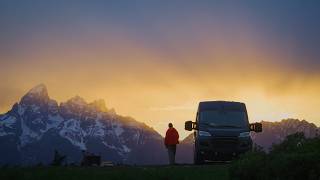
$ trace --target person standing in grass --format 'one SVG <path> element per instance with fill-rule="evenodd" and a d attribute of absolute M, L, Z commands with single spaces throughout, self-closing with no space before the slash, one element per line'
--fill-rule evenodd
<path fill-rule="evenodd" d="M 169 127 L 166 133 L 166 134 L 165 138 L 164 143 L 168 151 L 169 161 L 170 165 L 174 165 L 175 163 L 176 145 L 179 144 L 179 135 L 176 129 L 174 128 L 172 123 L 169 123 L 168 127 Z"/>

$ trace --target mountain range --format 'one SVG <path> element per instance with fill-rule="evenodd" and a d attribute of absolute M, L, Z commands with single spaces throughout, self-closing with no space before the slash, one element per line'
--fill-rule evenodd
<path fill-rule="evenodd" d="M 137 121 L 130 117 L 125 117 L 116 113 L 114 109 L 108 109 L 105 105 L 104 100 L 96 100 L 90 103 L 86 102 L 83 98 L 76 96 L 66 101 L 59 104 L 54 100 L 49 97 L 47 89 L 45 85 L 41 84 L 34 87 L 23 96 L 19 102 L 15 103 L 7 113 L 0 115 L 0 165 L 8 164 L 13 165 L 34 165 L 39 163 L 48 164 L 53 161 L 53 155 L 55 150 L 64 155 L 67 155 L 67 163 L 73 163 L 77 164 L 81 161 L 83 150 L 92 153 L 102 156 L 102 161 L 110 161 L 121 164 L 162 164 L 167 163 L 167 155 L 163 143 L 163 137 L 155 130 L 143 123 Z M 281 142 L 288 135 L 297 132 L 304 132 L 307 137 L 313 137 L 319 134 L 319 128 L 315 125 L 304 120 L 292 119 L 286 119 L 279 122 L 272 122 L 262 121 L 263 127 L 263 132 L 259 133 L 251 133 L 254 143 L 260 145 L 267 151 L 271 148 L 272 144 Z M 192 163 L 193 159 L 193 133 L 192 133 L 179 143 L 177 150 L 177 163 Z"/>
<path fill-rule="evenodd" d="M 288 135 L 293 134 L 297 132 L 303 132 L 304 134 L 307 138 L 311 138 L 316 136 L 319 135 L 320 129 L 320 128 L 315 125 L 315 124 L 307 122 L 306 120 L 290 119 L 284 119 L 279 122 L 274 122 L 262 121 L 263 131 L 260 133 L 252 133 L 251 136 L 253 140 L 253 142 L 262 147 L 265 151 L 269 151 L 273 144 L 277 144 L 282 142 Z"/>
<path fill-rule="evenodd" d="M 112 109 L 106 109 L 104 100 L 97 100 L 88 104 L 83 98 L 76 96 L 59 104 L 48 96 L 46 85 L 41 84 L 31 89 L 26 95 L 21 98 L 20 102 L 14 104 L 11 110 L 4 114 L 0 115 L 0 164 L 14 164 L 31 165 L 40 163 L 44 164 L 48 164 L 52 161 L 54 149 L 67 156 L 68 163 L 77 163 L 81 160 L 83 151 L 87 151 L 101 156 L 103 160 L 113 161 L 114 163 L 135 164 L 162 164 L 166 162 L 165 153 L 162 136 L 154 130 L 143 123 L 137 121 L 130 117 L 126 117 L 119 115 Z"/>

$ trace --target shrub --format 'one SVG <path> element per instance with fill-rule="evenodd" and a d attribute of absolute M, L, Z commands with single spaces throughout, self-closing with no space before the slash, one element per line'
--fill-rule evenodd
<path fill-rule="evenodd" d="M 319 137 L 314 138 L 310 139 L 305 138 L 304 133 L 295 133 L 297 134 L 289 135 L 282 143 L 273 146 L 269 154 L 267 154 L 262 151 L 256 151 L 250 152 L 242 156 L 237 160 L 232 163 L 229 170 L 231 179 L 311 179 L 320 179 L 320 141 Z"/>

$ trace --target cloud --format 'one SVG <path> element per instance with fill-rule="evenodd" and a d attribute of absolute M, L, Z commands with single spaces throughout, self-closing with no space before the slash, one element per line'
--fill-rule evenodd
<path fill-rule="evenodd" d="M 195 108 L 195 106 L 193 105 L 167 105 L 169 106 L 159 107 L 150 107 L 149 110 L 152 111 L 178 111 L 176 110 L 181 111 L 181 110 L 183 111 L 188 110 L 186 111 L 194 110 Z"/>
<path fill-rule="evenodd" d="M 63 101 L 78 94 L 89 101 L 99 98 L 106 99 L 107 104 L 114 107 L 121 114 L 131 115 L 141 121 L 156 123 L 169 117 L 177 122 L 193 117 L 198 102 L 204 100 L 238 100 L 248 103 L 253 119 L 285 117 L 292 114 L 319 122 L 318 103 L 320 87 L 319 38 L 319 3 L 284 2 L 280 4 L 276 1 L 264 3 L 237 2 L 237 6 L 229 2 L 201 1 L 200 3 L 173 1 L 158 4 L 148 3 L 135 4 L 127 2 L 99 4 L 86 2 L 73 4 L 62 2 L 35 6 L 31 3 L 2 5 L 0 1 L 0 21 L 3 26 L 0 36 L 0 111 L 6 111 L 30 88 L 41 82 L 46 84 L 52 98 Z M 254 94 L 260 94 L 257 99 Z"/>

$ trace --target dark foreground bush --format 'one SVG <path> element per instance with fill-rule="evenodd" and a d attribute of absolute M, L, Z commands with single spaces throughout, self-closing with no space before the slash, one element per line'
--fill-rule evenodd
<path fill-rule="evenodd" d="M 231 179 L 289 179 L 320 180 L 320 138 L 318 137 L 311 139 L 306 139 L 302 133 L 297 133 L 287 137 L 282 143 L 274 146 L 268 154 L 260 150 L 256 150 L 252 152 L 243 155 L 237 160 L 232 163 L 229 170 Z"/>

